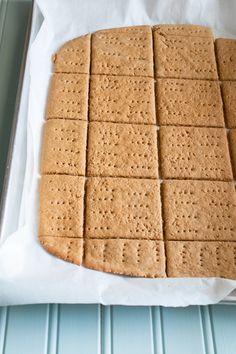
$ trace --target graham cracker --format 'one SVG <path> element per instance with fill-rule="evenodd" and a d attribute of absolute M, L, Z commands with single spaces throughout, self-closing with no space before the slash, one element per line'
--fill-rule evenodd
<path fill-rule="evenodd" d="M 206 181 L 172 181 L 163 181 L 163 211 L 165 240 L 186 240 L 225 241 L 236 241 L 236 196 L 234 182 Z"/>
<path fill-rule="evenodd" d="M 53 57 L 54 71 L 60 73 L 80 73 L 89 74 L 90 64 L 90 39 L 91 35 L 90 34 L 82 36 L 69 41 L 64 44 Z"/>
<path fill-rule="evenodd" d="M 165 261 L 164 242 L 160 241 L 140 240 L 117 240 L 109 239 L 107 240 L 87 239 L 85 243 L 85 250 L 84 265 L 85 267 L 97 270 L 131 276 L 152 277 L 165 277 Z"/>
<path fill-rule="evenodd" d="M 167 264 L 167 273 L 168 277 L 221 277 L 231 279 L 236 279 L 236 242 L 193 242 L 170 241 L 166 242 Z"/>
<path fill-rule="evenodd" d="M 236 129 L 233 129 L 229 131 L 229 143 L 231 158 L 232 166 L 235 179 L 236 177 Z"/>
<path fill-rule="evenodd" d="M 235 56 L 236 50 L 236 40 L 232 39 L 226 39 L 220 38 L 215 41 L 216 46 L 216 50 L 218 69 L 220 80 L 235 80 L 236 78 L 236 54 Z"/>
<path fill-rule="evenodd" d="M 52 75 L 51 83 L 49 91 L 46 118 L 65 118 L 72 119 L 87 120 L 88 108 L 88 90 L 89 76 L 86 74 L 76 74 L 61 73 Z"/>
<path fill-rule="evenodd" d="M 43 175 L 41 179 L 40 188 L 40 203 L 39 232 L 39 236 L 53 236 L 57 237 L 59 236 L 68 237 L 83 237 L 83 208 L 84 186 L 84 177 L 61 175 Z"/>
<path fill-rule="evenodd" d="M 225 128 L 183 127 L 164 126 L 160 128 L 160 150 L 161 168 L 162 178 L 188 179 L 232 180 L 233 179 L 226 133 Z"/>
<path fill-rule="evenodd" d="M 236 128 L 236 98 L 235 100 L 236 94 L 236 82 L 232 81 L 226 81 L 222 82 L 222 94 L 224 105 L 226 124 L 228 128 Z"/>
<path fill-rule="evenodd" d="M 224 121 L 223 108 L 220 89 L 220 85 L 218 81 L 200 80 L 170 79 L 158 79 L 156 85 L 157 117 L 160 125 L 179 125 L 202 126 L 209 126 L 224 127 Z"/>
<path fill-rule="evenodd" d="M 100 75 L 92 75 L 90 83 L 90 121 L 103 121 L 125 123 L 156 124 L 155 109 L 154 84 L 154 79 L 146 77 L 122 76 Z"/>
<path fill-rule="evenodd" d="M 98 74 L 138 76 L 146 76 L 153 77 L 153 62 L 152 39 L 152 29 L 148 26 L 136 26 L 138 27 L 116 28 L 117 29 L 102 30 L 97 32 L 92 35 L 92 49 L 91 72 L 93 74 Z"/>
<path fill-rule="evenodd" d="M 155 78 L 162 78 L 164 77 L 169 78 L 196 79 L 203 79 L 216 80 L 218 79 L 214 49 L 214 44 L 213 39 L 209 38 L 199 37 L 177 36 L 170 36 L 160 35 L 158 32 L 154 31 L 154 46 L 155 68 Z"/>
<path fill-rule="evenodd" d="M 156 126 L 128 124 L 122 124 L 95 122 L 91 122 L 89 126 L 88 145 L 88 155 L 87 176 L 103 176 L 126 177 L 142 177 L 157 178 L 158 176 L 157 138 Z"/>
<path fill-rule="evenodd" d="M 40 235 L 39 240 L 41 244 L 47 251 L 53 255 L 66 261 L 74 263 L 78 265 L 82 265 L 83 249 L 83 239 L 79 238 L 60 237 L 46 236 L 41 236 Z"/>
<path fill-rule="evenodd" d="M 193 25 L 183 24 L 166 24 L 162 25 L 157 25 L 153 27 L 153 31 L 158 33 L 160 35 L 167 35 L 182 36 L 201 37 L 208 37 L 213 38 L 213 35 L 212 31 L 210 27 Z"/>
<path fill-rule="evenodd" d="M 87 122 L 83 121 L 75 121 L 60 119 L 51 119 L 46 122 L 44 132 L 44 140 L 42 151 L 42 159 L 41 170 L 42 174 L 58 174 L 81 175 L 85 175 L 86 146 L 87 130 Z"/>
<path fill-rule="evenodd" d="M 86 195 L 86 220 L 85 237 L 90 238 L 125 238 L 134 239 L 136 238 L 162 240 L 161 208 L 160 203 L 160 184 L 158 180 L 145 179 L 119 178 L 98 178 L 89 178 L 87 182 Z"/>

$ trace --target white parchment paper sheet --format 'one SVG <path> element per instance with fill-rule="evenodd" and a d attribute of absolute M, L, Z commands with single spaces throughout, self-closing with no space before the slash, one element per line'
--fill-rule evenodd
<path fill-rule="evenodd" d="M 27 130 L 27 165 L 20 214 L 19 229 L 13 234 L 8 236 L 0 246 L 0 305 L 14 304 L 52 302 L 75 303 L 90 303 L 143 305 L 185 306 L 191 304 L 208 304 L 218 302 L 236 288 L 236 281 L 213 278 L 209 279 L 148 279 L 124 277 L 90 270 L 60 260 L 44 251 L 37 240 L 39 162 L 41 145 L 41 138 L 47 93 L 51 72 L 51 56 L 64 42 L 77 36 L 100 29 L 124 26 L 147 24 L 152 25 L 160 23 L 191 23 L 211 26 L 214 30 L 216 36 L 236 37 L 236 1 L 197 0 L 182 1 L 169 0 L 38 0 L 36 1 L 44 16 L 44 22 L 30 50 L 30 74 L 31 78 Z"/>

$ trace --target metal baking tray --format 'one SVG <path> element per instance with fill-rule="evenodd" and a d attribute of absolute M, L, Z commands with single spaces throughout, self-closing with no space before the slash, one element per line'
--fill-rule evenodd
<path fill-rule="evenodd" d="M 0 244 L 11 234 L 16 231 L 19 226 L 19 213 L 21 202 L 26 164 L 27 144 L 26 133 L 27 135 L 27 117 L 30 79 L 29 68 L 29 62 L 28 51 L 32 42 L 34 41 L 39 31 L 43 21 L 43 17 L 36 3 L 32 0 L 32 6 L 25 40 L 24 49 L 18 87 L 16 102 L 15 107 L 15 112 L 12 127 L 8 155 L 6 169 L 5 173 L 2 197 L 0 205 Z M 220 303 L 236 305 L 236 290 L 235 290 Z M 20 161 L 15 157 L 16 141 L 20 146 L 22 151 Z M 24 127 L 21 131 L 17 130 L 19 126 Z"/>

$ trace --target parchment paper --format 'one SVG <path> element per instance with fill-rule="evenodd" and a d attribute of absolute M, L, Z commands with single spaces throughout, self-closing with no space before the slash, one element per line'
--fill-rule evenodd
<path fill-rule="evenodd" d="M 185 306 L 191 304 L 208 304 L 218 302 L 236 288 L 236 281 L 213 278 L 205 279 L 148 279 L 125 277 L 89 270 L 60 260 L 47 253 L 39 244 L 37 240 L 39 163 L 42 130 L 48 86 L 51 73 L 51 56 L 64 42 L 77 36 L 100 29 L 124 26 L 147 24 L 152 25 L 160 23 L 190 23 L 211 26 L 214 30 L 215 35 L 236 38 L 236 1 L 195 0 L 189 1 L 161 0 L 38 0 L 36 1 L 44 16 L 44 22 L 29 52 L 30 64 L 30 89 L 27 132 L 27 164 L 20 213 L 19 228 L 14 234 L 10 235 L 0 244 L 0 305 L 14 304 L 52 302 L 75 303 L 90 303 L 143 305 Z"/>

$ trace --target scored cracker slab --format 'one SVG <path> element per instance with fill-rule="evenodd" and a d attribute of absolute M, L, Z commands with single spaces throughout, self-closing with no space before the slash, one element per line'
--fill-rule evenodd
<path fill-rule="evenodd" d="M 224 108 L 225 114 L 226 124 L 228 128 L 236 128 L 236 82 L 234 81 L 225 81 L 223 82 L 222 83 L 222 96 L 224 104 Z"/>
<path fill-rule="evenodd" d="M 216 80 L 218 79 L 214 49 L 214 44 L 213 39 L 201 37 L 179 36 L 166 36 L 158 34 L 158 32 L 153 32 L 154 40 L 155 73 L 156 79 L 165 77 L 170 78 L 195 79 L 203 79 Z"/>
<path fill-rule="evenodd" d="M 162 185 L 163 191 L 163 205 L 164 231 L 166 240 L 202 240 L 208 241 L 215 240 L 236 241 L 236 196 L 234 182 L 204 181 L 176 181 L 164 181 Z"/>
<path fill-rule="evenodd" d="M 126 238 L 135 239 L 136 238 L 162 240 L 161 204 L 160 206 L 160 181 L 148 179 L 104 178 L 90 177 L 86 184 L 86 217 L 85 237 L 92 238 Z"/>
<path fill-rule="evenodd" d="M 229 144 L 231 157 L 232 165 L 234 176 L 236 179 L 236 129 L 233 129 L 229 131 Z"/>
<path fill-rule="evenodd" d="M 220 80 L 235 80 L 236 78 L 236 40 L 230 39 L 217 38 L 215 42 L 216 46 L 216 50 L 218 69 Z"/>
<path fill-rule="evenodd" d="M 92 74 L 125 75 L 146 76 L 153 77 L 153 63 L 152 40 L 152 30 L 150 26 L 139 26 L 135 27 L 119 28 L 107 30 L 103 30 L 96 32 L 92 35 L 92 48 L 91 71 Z"/>
<path fill-rule="evenodd" d="M 179 125 L 202 126 L 209 126 L 224 127 L 224 121 L 223 108 L 220 90 L 220 85 L 218 81 L 200 80 L 170 79 L 157 79 L 156 88 L 156 104 L 157 118 L 160 125 Z"/>
<path fill-rule="evenodd" d="M 41 179 L 40 189 L 39 236 L 70 237 L 83 237 L 83 209 L 84 187 L 84 177 L 71 176 L 67 175 L 43 175 Z"/>
<path fill-rule="evenodd" d="M 91 122 L 89 126 L 87 164 L 87 176 L 103 176 L 126 177 L 142 177 L 157 178 L 158 176 L 157 138 L 156 126 L 128 124 L 122 124 L 95 122 Z"/>
<path fill-rule="evenodd" d="M 53 57 L 54 68 L 54 72 L 65 73 L 82 73 L 89 74 L 90 64 L 90 39 L 91 35 L 89 33 L 88 35 L 82 36 L 69 41 L 64 44 Z"/>
<path fill-rule="evenodd" d="M 69 262 L 76 263 L 74 264 L 80 265 L 82 264 L 83 250 L 83 239 L 81 238 L 56 237 L 50 236 L 41 236 L 40 235 L 39 240 L 43 247 L 50 253 L 56 256 L 57 257 Z"/>
<path fill-rule="evenodd" d="M 175 24 L 165 24 L 163 25 L 157 25 L 153 27 L 153 31 L 161 35 L 169 35 L 182 36 L 203 37 L 208 37 L 213 38 L 213 34 L 211 28 L 203 26 L 192 25 L 184 24 L 177 25 Z"/>
<path fill-rule="evenodd" d="M 222 128 L 184 127 L 164 126 L 160 128 L 160 148 L 161 170 L 163 178 L 192 179 L 231 180 L 233 179 L 228 146 L 227 139 L 226 130 Z"/>
<path fill-rule="evenodd" d="M 44 142 L 42 150 L 42 157 L 41 170 L 42 174 L 60 174 L 81 175 L 85 175 L 86 146 L 87 126 L 87 122 L 83 121 L 56 119 L 53 119 L 46 121 L 44 132 Z"/>
<path fill-rule="evenodd" d="M 88 92 L 89 76 L 86 74 L 67 74 L 57 73 L 52 76 L 49 92 L 47 109 L 46 116 L 48 118 L 64 118 L 72 119 L 87 120 L 88 108 Z"/>
<path fill-rule="evenodd" d="M 202 242 L 194 241 L 196 242 L 189 241 L 185 242 L 177 241 L 166 242 L 167 264 L 167 273 L 168 277 L 221 277 L 231 279 L 236 279 L 236 242 Z"/>
<path fill-rule="evenodd" d="M 155 109 L 154 84 L 154 78 L 143 77 L 100 75 L 92 75 L 90 83 L 90 108 L 89 117 L 90 121 L 105 121 L 125 123 L 156 124 Z"/>
<path fill-rule="evenodd" d="M 89 239 L 85 239 L 85 252 L 83 264 L 88 268 L 125 275 L 147 277 L 165 277 L 165 261 L 164 242 L 160 241 L 142 240 L 120 240 L 109 239 L 105 240 Z"/>

